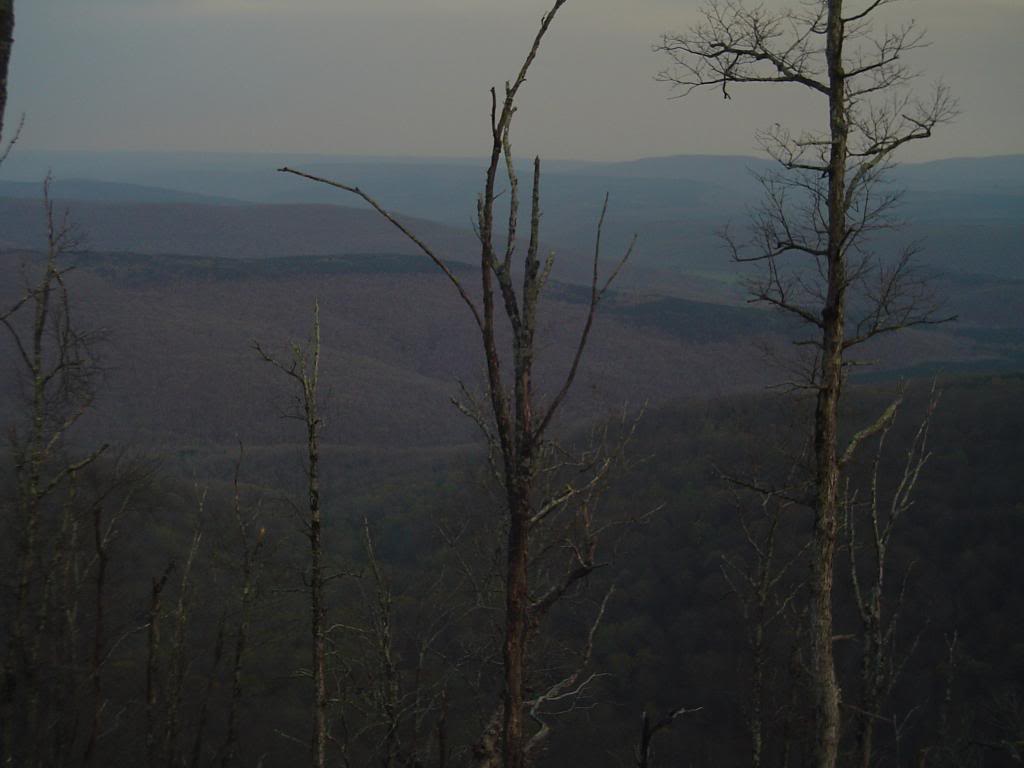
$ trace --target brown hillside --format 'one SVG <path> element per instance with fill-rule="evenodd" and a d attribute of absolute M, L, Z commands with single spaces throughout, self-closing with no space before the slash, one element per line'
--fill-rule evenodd
<path fill-rule="evenodd" d="M 450 404 L 460 378 L 477 390 L 480 383 L 476 329 L 448 283 L 417 258 L 344 257 L 239 262 L 178 257 L 80 255 L 69 280 L 81 325 L 107 330 L 107 342 L 101 347 L 108 377 L 91 421 L 94 429 L 108 438 L 174 450 L 234 442 L 237 434 L 249 445 L 291 444 L 297 439 L 298 426 L 279 417 L 289 394 L 281 379 L 251 351 L 252 339 L 283 352 L 288 339 L 305 337 L 314 296 L 321 301 L 323 356 L 330 393 L 328 440 L 362 448 L 432 447 L 475 440 L 473 427 Z M 763 387 L 783 377 L 765 358 L 763 346 L 787 347 L 769 313 L 685 302 L 635 305 L 620 296 L 604 307 L 566 417 L 577 420 L 618 407 L 692 396 L 708 397 Z M 564 372 L 584 311 L 579 289 L 554 285 L 545 306 L 539 387 L 548 392 Z M 949 336 L 931 333 L 908 339 L 890 353 L 895 359 L 969 357 L 971 350 Z M 0 298 L 6 306 L 18 292 L 19 270 L 27 255 L 8 253 L 0 257 Z M 0 359 L 11 360 L 8 338 L 0 340 Z M 11 365 L 3 373 L 5 391 L 11 394 Z"/>
<path fill-rule="evenodd" d="M 77 201 L 67 203 L 57 202 L 58 208 L 65 205 L 72 210 L 75 225 L 84 235 L 82 244 L 90 250 L 154 254 L 177 254 L 237 258 L 261 258 L 290 255 L 319 255 L 352 252 L 414 253 L 414 247 L 375 212 L 337 205 L 211 205 L 184 203 L 104 203 Z M 0 247 L 38 249 L 45 243 L 41 202 L 32 200 L 0 199 Z M 457 261 L 475 258 L 476 241 L 471 232 L 413 218 L 402 217 L 440 249 Z"/>

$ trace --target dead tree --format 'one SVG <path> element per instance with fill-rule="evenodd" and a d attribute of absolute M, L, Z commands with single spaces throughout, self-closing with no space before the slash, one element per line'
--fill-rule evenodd
<path fill-rule="evenodd" d="M 331 625 L 331 637 L 341 650 L 334 672 L 337 701 L 343 714 L 344 736 L 338 739 L 347 764 L 378 765 L 384 768 L 424 766 L 430 762 L 435 717 L 443 723 L 445 688 L 457 672 L 457 664 L 439 665 L 433 659 L 447 657 L 446 650 L 440 646 L 458 618 L 470 611 L 451 597 L 451 580 L 443 566 L 415 591 L 415 596 L 397 592 L 386 566 L 378 554 L 369 518 L 362 516 L 363 566 L 352 575 L 358 604 L 352 618 Z M 341 635 L 347 644 L 339 644 L 337 637 Z"/>
<path fill-rule="evenodd" d="M 803 562 L 810 542 L 795 546 L 790 543 L 789 524 L 806 492 L 806 465 L 809 446 L 804 439 L 801 449 L 790 457 L 784 479 L 777 483 L 755 477 L 749 479 L 719 472 L 719 476 L 733 488 L 740 526 L 746 545 L 746 553 L 739 557 L 723 555 L 722 574 L 737 602 L 744 625 L 750 657 L 749 698 L 746 710 L 752 768 L 759 768 L 766 760 L 769 727 L 767 707 L 773 673 L 769 654 L 777 622 L 784 617 L 797 626 L 793 643 L 799 647 L 799 621 L 794 608 L 806 586 L 805 579 L 793 579 L 791 574 L 797 564 Z M 787 766 L 794 721 L 792 707 L 782 706 L 785 715 L 782 728 L 771 729 L 782 732 L 782 764 Z M 790 697 L 798 697 L 797 689 L 799 658 L 790 656 Z M 753 514 L 747 511 L 751 496 L 755 500 L 758 511 Z"/>
<path fill-rule="evenodd" d="M 45 695 L 40 658 L 46 641 L 60 643 L 53 651 L 68 663 L 74 650 L 74 606 L 72 597 L 83 578 L 77 567 L 78 523 L 76 512 L 77 476 L 105 452 L 106 444 L 77 458 L 69 457 L 68 442 L 78 421 L 92 405 L 98 368 L 91 350 L 97 335 L 83 332 L 75 324 L 65 277 L 70 268 L 61 265 L 61 255 L 74 244 L 74 232 L 65 217 L 58 218 L 49 197 L 49 178 L 44 184 L 44 207 L 47 226 L 47 250 L 38 281 L 27 283 L 22 298 L 0 315 L 0 322 L 9 334 L 14 347 L 14 369 L 21 378 L 25 399 L 25 419 L 9 429 L 15 496 L 12 512 L 2 521 L 4 538 L 14 544 L 10 582 L 11 619 L 5 631 L 4 668 L 0 702 L 4 759 L 32 764 L 34 757 L 43 760 L 41 749 L 64 749 L 69 745 L 42 737 L 38 730 L 44 708 L 69 702 Z"/>
<path fill-rule="evenodd" d="M 195 528 L 181 573 L 175 607 L 168 615 L 164 609 L 165 592 L 172 572 L 178 567 L 174 560 L 169 561 L 161 575 L 151 577 L 150 601 L 145 628 L 147 632 L 145 690 L 145 742 L 146 764 L 152 768 L 182 764 L 180 749 L 185 682 L 189 663 L 186 639 L 193 602 L 192 572 L 202 539 L 201 530 Z M 173 631 L 169 648 L 164 646 L 163 621 L 166 617 L 172 619 Z M 198 500 L 199 514 L 203 513 L 206 491 L 202 489 Z"/>
<path fill-rule="evenodd" d="M 257 341 L 254 347 L 263 360 L 271 364 L 293 381 L 298 389 L 296 400 L 298 418 L 303 421 L 306 432 L 306 482 L 308 517 L 306 523 L 306 532 L 310 545 L 310 564 L 309 593 L 311 617 L 311 676 L 313 684 L 312 761 L 314 768 L 324 768 L 326 761 L 326 749 L 329 738 L 327 716 L 328 705 L 326 661 L 327 657 L 325 585 L 326 577 L 323 559 L 322 526 L 319 468 L 322 421 L 319 413 L 320 339 L 319 305 L 314 302 L 313 323 L 310 336 L 305 346 L 292 342 L 290 359 L 281 360 L 266 352 Z"/>
<path fill-rule="evenodd" d="M 814 352 L 805 386 L 814 394 L 814 470 L 810 503 L 814 513 L 811 586 L 810 639 L 817 767 L 834 768 L 840 737 L 840 695 L 833 654 L 833 573 L 840 518 L 840 477 L 845 453 L 840 444 L 840 402 L 850 349 L 879 335 L 939 320 L 934 302 L 912 266 L 913 247 L 893 258 L 879 259 L 870 249 L 871 234 L 893 226 L 892 207 L 898 197 L 876 184 L 897 150 L 906 143 L 929 138 L 934 128 L 955 116 L 956 104 L 942 84 L 925 100 L 916 99 L 906 90 L 915 73 L 904 63 L 906 55 L 924 43 L 913 22 L 877 33 L 872 22 L 895 0 L 816 0 L 780 12 L 734 0 L 712 0 L 702 9 L 703 21 L 685 34 L 666 34 L 656 48 L 669 56 L 672 63 L 659 76 L 684 94 L 701 87 L 720 88 L 727 99 L 737 84 L 796 85 L 820 99 L 828 130 L 793 133 L 779 125 L 760 134 L 762 145 L 783 170 L 763 179 L 766 201 L 754 219 L 753 255 L 735 241 L 729 241 L 737 260 L 760 262 L 765 268 L 765 278 L 753 287 L 753 299 L 774 306 L 808 326 L 811 334 L 800 341 Z"/>
<path fill-rule="evenodd" d="M 361 524 L 363 559 L 345 574 L 349 586 L 345 591 L 354 601 L 338 607 L 338 620 L 333 621 L 327 632 L 331 645 L 329 694 L 338 711 L 335 742 L 343 764 L 414 768 L 431 764 L 437 749 L 447 760 L 447 690 L 477 676 L 476 662 L 485 655 L 472 652 L 483 642 L 475 617 L 494 611 L 462 596 L 473 591 L 464 582 L 477 576 L 461 557 L 467 551 L 460 540 L 460 552 L 443 552 L 417 572 L 411 589 L 379 553 L 370 520 L 364 515 Z M 492 656 L 480 666 L 493 670 Z"/>
<path fill-rule="evenodd" d="M 750 656 L 750 683 L 747 722 L 750 738 L 751 768 L 759 768 L 764 764 L 767 727 L 766 701 L 767 695 L 766 686 L 770 681 L 770 664 L 768 656 L 772 630 L 776 622 L 788 613 L 803 584 L 791 584 L 786 580 L 791 569 L 805 551 L 789 552 L 784 550 L 780 528 L 785 522 L 785 515 L 792 511 L 793 502 L 782 492 L 763 494 L 760 499 L 761 512 L 758 519 L 752 521 L 744 514 L 740 520 L 750 553 L 743 561 L 723 556 L 722 574 L 737 599 L 745 625 Z"/>
<path fill-rule="evenodd" d="M 242 581 L 239 595 L 240 613 L 235 632 L 235 639 L 232 657 L 231 690 L 228 708 L 225 742 L 221 749 L 221 768 L 230 768 L 236 761 L 239 738 L 239 711 L 243 695 L 242 674 L 249 644 L 252 616 L 259 588 L 259 580 L 262 563 L 261 555 L 266 536 L 266 529 L 261 526 L 252 542 L 251 530 L 252 522 L 243 512 L 240 484 L 240 475 L 242 460 L 242 449 L 240 445 L 239 457 L 235 464 L 232 507 L 239 534 L 242 554 Z"/>
<path fill-rule="evenodd" d="M 888 418 L 878 437 L 877 447 L 871 464 L 868 499 L 862 504 L 852 497 L 846 507 L 846 526 L 852 588 L 861 625 L 861 668 L 860 691 L 855 713 L 857 750 L 855 763 L 862 768 L 869 768 L 874 762 L 876 724 L 886 721 L 882 710 L 916 641 L 912 642 L 907 653 L 898 656 L 896 631 L 906 592 L 908 568 L 892 601 L 888 581 L 889 549 L 895 529 L 900 519 L 912 506 L 914 493 L 922 471 L 930 456 L 927 445 L 930 426 L 939 395 L 933 391 L 924 416 L 906 452 L 895 482 L 885 482 L 882 469 L 884 449 L 902 400 L 897 400 L 887 413 Z M 857 534 L 860 519 L 865 519 L 867 530 L 866 543 L 861 544 Z M 866 563 L 858 562 L 863 550 L 867 552 Z"/>
<path fill-rule="evenodd" d="M 376 553 L 368 519 L 364 514 L 363 521 L 364 547 L 373 587 L 370 615 L 370 639 L 372 663 L 375 667 L 371 680 L 371 696 L 377 721 L 383 733 L 378 737 L 381 768 L 391 768 L 399 760 L 400 742 L 399 731 L 403 717 L 400 675 L 395 647 L 393 630 L 394 612 L 392 588 L 382 569 Z"/>
<path fill-rule="evenodd" d="M 526 762 L 527 698 L 524 688 L 529 638 L 552 604 L 573 584 L 587 577 L 595 566 L 588 550 L 578 550 L 576 563 L 553 590 L 536 598 L 530 595 L 529 568 L 531 534 L 551 510 L 538 506 L 537 483 L 540 456 L 546 443 L 545 436 L 575 380 L 600 300 L 628 257 L 631 247 L 603 283 L 598 280 L 599 224 L 588 308 L 579 340 L 561 385 L 545 405 L 535 396 L 534 381 L 538 303 L 553 263 L 553 254 L 544 260 L 540 254 L 540 159 L 534 159 L 527 249 L 521 263 L 514 268 L 518 239 L 520 192 L 510 141 L 510 128 L 518 96 L 548 28 L 566 0 L 556 0 L 543 20 L 516 78 L 506 83 L 503 96 L 491 90 L 491 147 L 483 191 L 477 203 L 477 232 L 481 245 L 479 306 L 443 258 L 360 188 L 288 168 L 280 169 L 337 188 L 360 197 L 413 242 L 447 277 L 468 309 L 481 336 L 486 368 L 490 423 L 499 446 L 500 466 L 507 526 L 503 659 L 503 693 L 500 710 L 500 754 L 487 750 L 480 762 L 512 768 L 522 768 Z M 499 177 L 503 170 L 508 182 L 508 219 L 504 242 L 500 241 L 495 213 Z M 500 306 L 511 329 L 511 352 L 500 351 L 496 306 Z M 513 272 L 521 270 L 521 290 L 516 288 Z"/>
<path fill-rule="evenodd" d="M 147 617 L 147 658 L 145 682 L 145 715 L 146 725 L 145 748 L 148 765 L 153 768 L 158 764 L 159 750 L 157 729 L 162 696 L 161 631 L 163 612 L 163 592 L 175 564 L 172 560 L 164 570 L 160 577 L 152 576 L 150 602 Z"/>
<path fill-rule="evenodd" d="M 178 585 L 178 597 L 172 616 L 174 629 L 168 654 L 167 672 L 164 687 L 166 703 L 160 752 L 161 762 L 169 768 L 181 764 L 180 748 L 184 703 L 184 689 L 187 670 L 189 664 L 186 637 L 193 605 L 193 593 L 192 572 L 202 539 L 201 531 L 196 528 L 181 573 L 181 579 Z M 199 512 L 202 517 L 206 492 L 204 488 L 199 499 Z"/>
<path fill-rule="evenodd" d="M 108 638 L 107 613 L 112 547 L 118 535 L 118 526 L 128 514 L 134 501 L 135 493 L 152 472 L 152 468 L 136 460 L 125 460 L 122 455 L 112 465 L 112 476 L 108 479 L 101 475 L 92 479 L 92 498 L 89 504 L 88 515 L 92 536 L 92 570 L 93 612 L 91 654 L 88 670 L 89 685 L 92 697 L 92 709 L 89 719 L 90 723 L 82 760 L 85 765 L 94 765 L 98 762 L 100 741 L 105 725 L 109 731 L 115 727 L 105 723 L 104 713 L 109 702 L 105 694 L 103 676 L 104 668 L 121 640 Z"/>

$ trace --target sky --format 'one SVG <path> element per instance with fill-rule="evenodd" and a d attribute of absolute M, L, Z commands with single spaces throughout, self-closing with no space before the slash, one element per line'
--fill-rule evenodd
<path fill-rule="evenodd" d="M 278 152 L 455 157 L 476 157 L 488 150 L 489 89 L 514 75 L 550 0 L 17 0 L 7 123 L 26 115 L 20 146 L 35 149 Z M 650 49 L 664 31 L 685 31 L 697 18 L 699 0 L 569 0 L 560 12 L 523 91 L 511 141 L 518 152 L 563 159 L 618 160 L 673 154 L 758 154 L 755 130 L 779 122 L 795 128 L 817 127 L 821 105 L 795 87 L 747 87 L 726 101 L 713 90 L 678 99 L 653 77 L 668 61 Z M 900 155 L 907 161 L 1024 152 L 1024 0 L 902 0 L 886 8 L 885 23 L 894 25 L 913 17 L 927 31 L 932 46 L 912 54 L 911 65 L 922 72 L 921 89 L 941 78 L 959 100 L 962 113 L 955 123 Z"/>

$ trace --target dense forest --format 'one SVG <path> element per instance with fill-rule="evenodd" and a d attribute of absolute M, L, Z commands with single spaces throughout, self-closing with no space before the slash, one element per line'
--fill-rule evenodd
<path fill-rule="evenodd" d="M 917 29 L 871 24 L 887 2 L 820 0 L 780 13 L 734 1 L 706 4 L 700 24 L 653 46 L 668 65 L 657 77 L 675 92 L 790 86 L 809 90 L 823 109 L 818 133 L 764 132 L 753 192 L 726 161 L 705 172 L 721 181 L 676 183 L 668 161 L 617 171 L 623 206 L 603 192 L 583 225 L 577 198 L 616 176 L 556 167 L 550 187 L 540 158 L 524 164 L 513 152 L 512 127 L 527 76 L 566 0 L 554 0 L 512 78 L 491 93 L 489 144 L 471 233 L 456 229 L 438 199 L 399 209 L 347 179 L 289 161 L 279 174 L 362 207 L 256 203 L 129 184 L 45 181 L 41 201 L 11 182 L 1 187 L 0 418 L 6 436 L 0 472 L 0 753 L 8 766 L 341 766 L 522 768 L 526 766 L 983 767 L 1019 764 L 1024 746 L 1024 527 L 1024 377 L 1019 268 L 1008 248 L 1023 195 L 967 189 L 912 197 L 910 235 L 901 230 L 896 154 L 954 119 L 959 108 L 944 85 L 921 97 L 902 58 L 923 43 Z M 988 225 L 973 271 L 951 267 L 952 251 L 929 263 L 915 238 Z M 713 223 L 727 204 L 744 206 L 750 224 L 723 230 L 715 257 L 706 231 L 678 244 L 678 225 L 652 227 L 652 249 L 643 254 L 644 221 L 689 211 L 686 232 Z M 5 105 L 14 2 L 0 2 L 0 119 Z M 405 188 L 400 166 L 372 167 L 378 178 Z M 551 212 L 555 239 L 576 243 L 556 256 L 544 228 Z M 675 274 L 664 263 L 689 247 L 697 255 Z M 465 170 L 444 168 L 441 185 L 460 189 Z"/>

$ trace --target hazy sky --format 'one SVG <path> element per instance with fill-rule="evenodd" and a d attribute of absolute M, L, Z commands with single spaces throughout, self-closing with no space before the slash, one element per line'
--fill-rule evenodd
<path fill-rule="evenodd" d="M 513 75 L 550 0 L 17 0 L 8 121 L 25 112 L 24 147 L 61 149 L 216 150 L 465 156 L 481 154 L 488 142 L 488 88 Z M 698 0 L 569 0 L 559 15 L 524 92 L 512 139 L 520 151 L 567 159 L 621 159 L 680 153 L 755 154 L 754 130 L 777 121 L 800 126 L 818 118 L 813 104 L 796 89 L 748 88 L 728 102 L 712 91 L 673 101 L 667 88 L 652 77 L 666 62 L 650 48 L 663 31 L 685 29 L 695 18 Z M 1024 0 L 901 0 L 885 17 L 894 24 L 912 16 L 927 30 L 933 46 L 915 53 L 911 63 L 925 72 L 921 86 L 941 76 L 960 99 L 963 117 L 902 156 L 907 160 L 1024 152 Z"/>

